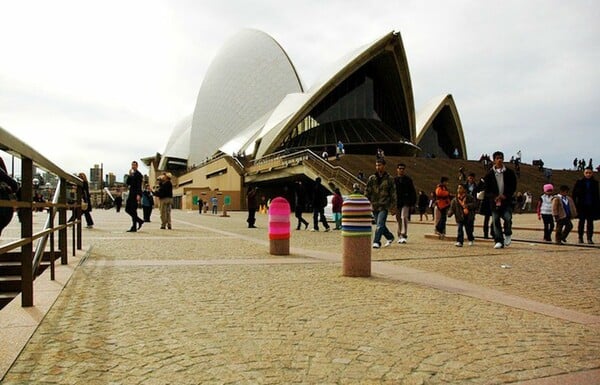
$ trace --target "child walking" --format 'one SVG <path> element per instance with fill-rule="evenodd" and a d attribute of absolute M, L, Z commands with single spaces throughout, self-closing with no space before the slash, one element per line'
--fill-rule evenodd
<path fill-rule="evenodd" d="M 465 187 L 462 184 L 457 187 L 457 196 L 452 199 L 448 213 L 448 217 L 455 216 L 455 220 L 458 228 L 457 233 L 457 241 L 455 246 L 462 247 L 464 240 L 464 232 L 466 232 L 469 243 L 469 247 L 473 245 L 474 237 L 473 233 L 475 216 L 476 200 L 470 195 L 466 193 Z"/>
<path fill-rule="evenodd" d="M 566 244 L 568 236 L 573 227 L 572 218 L 577 217 L 577 211 L 573 199 L 568 195 L 569 191 L 569 187 L 565 185 L 560 185 L 559 192 L 553 199 L 552 204 L 552 210 L 554 218 L 556 221 L 556 229 L 555 244 Z"/>
<path fill-rule="evenodd" d="M 538 220 L 543 220 L 544 237 L 544 241 L 549 242 L 553 241 L 551 237 L 554 230 L 554 220 L 552 210 L 553 188 L 553 184 L 545 184 L 543 187 L 544 194 L 541 195 L 538 203 L 537 210 Z"/>
<path fill-rule="evenodd" d="M 332 200 L 332 207 L 333 217 L 335 222 L 335 226 L 334 230 L 342 230 L 342 212 L 343 198 L 339 189 L 340 188 L 335 188 L 334 193 Z"/>

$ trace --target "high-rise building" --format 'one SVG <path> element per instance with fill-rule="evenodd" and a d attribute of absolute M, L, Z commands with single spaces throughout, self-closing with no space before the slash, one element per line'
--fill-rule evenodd
<path fill-rule="evenodd" d="M 100 165 L 96 164 L 95 164 L 93 168 L 90 168 L 89 176 L 89 180 L 90 188 L 93 189 L 97 189 L 101 188 L 102 176 L 102 169 Z"/>
<path fill-rule="evenodd" d="M 111 172 L 109 172 L 106 176 L 106 185 L 109 186 L 114 186 L 116 181 L 116 176 Z"/>

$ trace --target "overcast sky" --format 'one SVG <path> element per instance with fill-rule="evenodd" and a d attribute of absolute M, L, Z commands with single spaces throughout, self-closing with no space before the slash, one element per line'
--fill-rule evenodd
<path fill-rule="evenodd" d="M 322 70 L 348 52 L 393 30 L 401 32 L 409 66 L 417 113 L 432 97 L 448 93 L 453 94 L 464 130 L 469 159 L 478 159 L 481 154 L 503 149 L 508 158 L 521 149 L 525 163 L 541 157 L 550 168 L 568 168 L 576 156 L 600 162 L 598 115 L 600 98 L 600 2 L 591 0 L 549 1 L 487 1 L 317 0 L 285 1 L 276 0 L 232 1 L 157 0 L 49 1 L 0 1 L 0 126 L 26 142 L 68 172 L 88 171 L 95 164 L 103 163 L 105 173 L 114 172 L 120 182 L 131 161 L 163 152 L 173 127 L 193 111 L 205 72 L 225 40 L 243 28 L 256 28 L 269 34 L 286 50 L 306 87 L 312 85 Z"/>

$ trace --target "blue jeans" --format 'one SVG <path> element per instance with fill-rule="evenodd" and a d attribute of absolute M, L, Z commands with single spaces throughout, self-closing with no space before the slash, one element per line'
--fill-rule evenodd
<path fill-rule="evenodd" d="M 502 243 L 504 240 L 504 235 L 512 236 L 512 213 L 513 209 L 511 204 L 503 205 L 499 207 L 492 207 L 492 218 L 494 241 Z M 501 218 L 504 223 L 504 232 L 502 229 Z"/>
<path fill-rule="evenodd" d="M 373 242 L 381 245 L 381 240 L 382 236 L 389 240 L 393 240 L 394 236 L 387 227 L 386 222 L 388 214 L 388 209 L 384 209 L 379 211 L 372 211 L 376 221 L 376 228 Z"/>

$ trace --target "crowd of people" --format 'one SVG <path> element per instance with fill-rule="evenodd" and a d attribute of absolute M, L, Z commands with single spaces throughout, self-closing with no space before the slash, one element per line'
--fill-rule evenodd
<path fill-rule="evenodd" d="M 406 163 L 397 163 L 394 177 L 386 171 L 386 158 L 380 148 L 376 156 L 374 173 L 367 177 L 360 171 L 361 180 L 367 180 L 364 193 L 371 203 L 375 227 L 372 248 L 388 247 L 396 241 L 400 244 L 408 244 L 411 215 L 419 213 L 419 221 L 428 221 L 431 213 L 435 234 L 440 238 L 445 238 L 448 218 L 453 218 L 457 225 L 456 246 L 473 245 L 475 239 L 474 228 L 476 213 L 482 217 L 483 238 L 494 240 L 493 247 L 499 249 L 509 246 L 512 241 L 512 213 L 535 212 L 542 223 L 544 241 L 565 244 L 574 226 L 573 222 L 577 219 L 578 242 L 593 244 L 594 221 L 600 219 L 600 196 L 598 182 L 594 177 L 591 158 L 588 163 L 575 159 L 573 163 L 574 168 L 583 171 L 583 177 L 577 180 L 573 187 L 563 185 L 556 187 L 550 183 L 543 184 L 536 208 L 532 208 L 533 194 L 528 191 L 522 193 L 517 191 L 518 175 L 513 168 L 506 167 L 503 153 L 497 150 L 492 156 L 482 155 L 481 160 L 487 167 L 483 177 L 477 180 L 474 172 L 467 173 L 462 166 L 458 171 L 456 191 L 449 191 L 450 178 L 441 176 L 439 183 L 429 195 L 422 190 L 417 192 L 412 178 L 408 175 Z M 173 201 L 173 186 L 170 173 L 164 172 L 157 179 L 156 184 L 152 189 L 148 183 L 143 185 L 143 176 L 138 170 L 138 163 L 133 160 L 126 183 L 128 190 L 114 199 L 119 213 L 121 200 L 125 200 L 125 210 L 131 217 L 131 226 L 128 232 L 136 232 L 146 223 L 151 221 L 151 214 L 157 199 L 160 209 L 161 229 L 172 229 L 171 212 Z M 337 188 L 331 194 L 318 177 L 308 187 L 300 180 L 295 182 L 290 201 L 297 221 L 296 230 L 309 229 L 310 222 L 302 217 L 307 210 L 312 212 L 312 222 L 311 231 L 332 230 L 324 214 L 328 195 L 332 195 L 331 203 L 335 230 L 341 230 L 343 196 Z M 268 201 L 264 194 L 259 195 L 257 186 L 252 186 L 247 189 L 248 228 L 256 228 L 256 212 L 267 213 Z M 82 193 L 82 213 L 86 221 L 87 228 L 93 228 L 92 208 L 87 177 L 83 172 L 78 175 L 83 180 Z M 0 163 L 1 193 L 11 194 L 17 187 L 7 175 L 4 167 Z M 217 213 L 218 199 L 215 195 L 206 201 L 198 200 L 200 213 L 211 206 L 213 214 Z M 389 229 L 387 219 L 390 214 L 396 219 L 397 227 L 395 234 Z M 337 156 L 345 154 L 344 145 L 340 141 L 335 151 Z M 517 158 L 512 157 L 510 163 L 514 165 L 520 163 L 520 150 Z M 138 217 L 137 210 L 140 205 L 143 211 L 143 218 Z"/>
<path fill-rule="evenodd" d="M 560 186 L 555 193 L 553 184 L 548 183 L 543 186 L 543 194 L 538 200 L 538 207 L 532 207 L 534 200 L 532 191 L 521 192 L 517 191 L 519 177 L 513 166 L 521 159 L 512 157 L 507 168 L 503 152 L 497 151 L 490 156 L 482 156 L 488 166 L 482 178 L 477 179 L 474 172 L 467 173 L 463 166 L 458 169 L 457 189 L 450 190 L 450 178 L 442 176 L 439 183 L 430 194 L 416 190 L 414 182 L 407 172 L 406 163 L 396 164 L 395 175 L 391 175 L 386 169 L 386 160 L 383 152 L 378 152 L 375 161 L 375 172 L 367 177 L 360 171 L 361 180 L 367 180 L 364 193 L 371 203 L 375 227 L 372 248 L 388 247 L 394 243 L 408 244 L 411 215 L 419 213 L 419 221 L 433 219 L 434 231 L 439 238 L 446 238 L 448 217 L 456 222 L 456 246 L 473 245 L 475 240 L 475 219 L 478 214 L 482 219 L 482 234 L 484 239 L 493 239 L 493 248 L 500 249 L 510 246 L 512 242 L 513 213 L 537 213 L 544 230 L 543 241 L 551 242 L 553 237 L 556 244 L 565 244 L 575 219 L 580 219 L 577 230 L 579 242 L 593 244 L 593 221 L 600 218 L 600 196 L 598 192 L 598 183 L 593 177 L 593 169 L 585 168 L 584 177 L 577 181 L 572 191 L 568 186 Z M 311 231 L 319 231 L 321 226 L 326 232 L 331 230 L 324 214 L 329 192 L 317 177 L 308 190 L 302 181 L 295 182 L 292 201 L 296 221 L 296 230 L 309 229 L 310 222 L 302 217 L 307 208 L 313 213 Z M 338 189 L 335 189 L 331 203 L 335 230 L 341 229 L 341 210 L 343 199 Z M 389 228 L 388 215 L 396 217 L 396 232 Z M 256 197 L 249 189 L 249 197 L 254 201 Z M 253 207 L 253 203 L 248 202 L 248 208 Z"/>
<path fill-rule="evenodd" d="M 457 224 L 456 247 L 462 247 L 465 242 L 472 246 L 474 242 L 474 225 L 476 213 L 482 217 L 483 238 L 494 240 L 493 247 L 499 250 L 512 244 L 512 229 L 513 213 L 533 212 L 537 211 L 539 220 L 543 221 L 543 241 L 552 242 L 553 235 L 555 244 L 565 244 L 572 229 L 574 220 L 578 219 L 577 231 L 579 243 L 593 244 L 594 220 L 600 219 L 600 195 L 598 191 L 598 182 L 593 176 L 593 169 L 587 166 L 583 168 L 584 176 L 576 182 L 572 190 L 566 185 L 559 186 L 555 194 L 554 186 L 548 183 L 543 186 L 543 193 L 539 199 L 537 208 L 532 207 L 533 195 L 529 190 L 523 193 L 517 191 L 519 173 L 505 165 L 503 152 L 497 151 L 492 156 L 482 155 L 482 159 L 488 167 L 483 177 L 477 182 L 474 172 L 467 175 L 463 167 L 458 170 L 458 187 L 456 191 L 449 191 L 449 178 L 443 175 L 434 191 L 428 195 L 423 191 L 416 192 L 412 179 L 406 173 L 406 165 L 402 163 L 397 165 L 395 178 L 386 172 L 384 158 L 376 157 L 375 172 L 368 178 L 365 194 L 372 204 L 375 229 L 373 248 L 388 247 L 394 242 L 394 236 L 388 227 L 386 219 L 389 212 L 396 217 L 398 243 L 408 243 L 408 224 L 412 213 L 418 213 L 421 222 L 431 212 L 434 222 L 434 232 L 440 238 L 445 238 L 447 219 L 453 217 Z M 520 161 L 520 150 L 517 158 L 512 157 L 510 162 L 513 166 Z"/>

